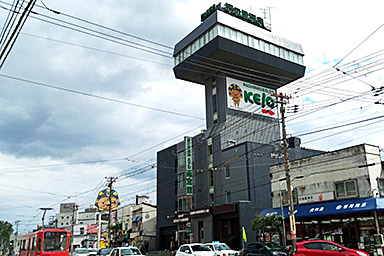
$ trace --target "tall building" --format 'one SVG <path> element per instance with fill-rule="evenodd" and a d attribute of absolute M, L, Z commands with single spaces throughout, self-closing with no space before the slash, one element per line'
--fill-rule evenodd
<path fill-rule="evenodd" d="M 203 22 L 176 45 L 174 51 L 174 71 L 176 78 L 204 85 L 206 101 L 206 129 L 194 137 L 187 137 L 182 141 L 157 153 L 157 219 L 158 249 L 176 249 L 181 243 L 218 241 L 225 242 L 234 248 L 241 248 L 242 243 L 241 229 L 245 228 L 249 240 L 255 240 L 255 232 L 251 231 L 250 224 L 256 213 L 272 206 L 269 166 L 282 162 L 281 156 L 280 133 L 277 105 L 273 96 L 278 88 L 303 76 L 305 71 L 302 46 L 274 34 L 265 27 L 262 18 L 228 4 L 211 6 L 201 17 Z M 300 138 L 290 138 L 290 158 L 296 159 L 317 154 L 321 152 L 300 148 Z"/>

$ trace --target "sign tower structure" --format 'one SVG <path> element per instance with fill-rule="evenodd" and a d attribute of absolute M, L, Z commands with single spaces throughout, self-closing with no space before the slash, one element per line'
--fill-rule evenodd
<path fill-rule="evenodd" d="M 305 68 L 303 61 L 304 54 L 301 45 L 283 38 L 273 33 L 265 26 L 262 18 L 227 3 L 223 4 L 212 5 L 201 17 L 202 23 L 174 46 L 174 73 L 176 78 L 200 84 L 205 85 L 206 117 L 207 130 L 212 135 L 218 135 L 221 150 L 246 141 L 269 144 L 280 139 L 280 131 L 277 116 L 278 111 L 275 99 L 272 95 L 279 88 L 304 76 Z"/>

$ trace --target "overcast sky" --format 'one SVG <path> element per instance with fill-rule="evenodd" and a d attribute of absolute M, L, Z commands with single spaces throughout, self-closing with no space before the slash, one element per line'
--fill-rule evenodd
<path fill-rule="evenodd" d="M 200 15 L 217 1 L 198 0 L 82 1 L 67 0 L 61 1 L 43 0 L 46 6 L 61 13 L 56 14 L 43 8 L 40 0 L 33 10 L 42 15 L 30 15 L 13 49 L 0 72 L 0 154 L 1 198 L 0 219 L 13 223 L 20 219 L 19 232 L 28 232 L 41 223 L 42 207 L 52 207 L 45 219 L 58 212 L 60 202 L 76 202 L 82 210 L 95 202 L 97 192 L 106 186 L 105 176 L 119 176 L 118 182 L 114 184 L 123 205 L 133 203 L 136 194 L 147 194 L 155 205 L 156 169 L 151 166 L 155 163 L 156 152 L 182 140 L 184 136 L 193 136 L 205 127 L 205 106 L 203 86 L 175 79 L 172 71 L 173 61 L 170 54 L 175 44 L 200 24 Z M 372 96 L 371 89 L 384 86 L 382 66 L 383 57 L 372 55 L 383 50 L 384 31 L 382 15 L 383 1 L 297 1 L 238 1 L 231 3 L 262 17 L 260 8 L 271 7 L 273 33 L 301 44 L 305 53 L 304 61 L 307 68 L 306 77 L 280 90 L 294 95 L 291 103 L 299 104 L 299 113 L 289 116 L 287 122 L 288 133 L 295 136 L 308 132 L 375 117 L 383 113 L 384 105 L 376 104 L 384 95 Z M 333 150 L 362 143 L 368 143 L 384 148 L 383 136 L 384 124 L 380 118 L 371 121 L 301 137 L 304 147 L 322 150 Z M 0 1 L 0 22 L 5 22 L 11 0 Z M 103 32 L 96 37 L 76 31 L 84 28 L 67 29 L 72 24 Z M 80 18 L 134 36 L 130 36 L 81 22 Z M 153 48 L 152 53 L 136 49 L 141 43 Z M 356 72 L 345 72 L 348 63 L 352 63 Z M 339 72 L 332 68 L 338 61 Z M 325 109 L 314 112 L 319 106 Z M 109 41 L 99 37 L 109 37 Z"/>

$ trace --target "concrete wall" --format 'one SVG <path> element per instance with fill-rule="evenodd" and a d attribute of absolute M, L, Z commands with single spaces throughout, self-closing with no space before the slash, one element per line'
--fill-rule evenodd
<path fill-rule="evenodd" d="M 342 181 L 353 180 L 357 180 L 358 197 L 368 197 L 372 196 L 372 190 L 377 188 L 376 178 L 379 177 L 381 172 L 379 148 L 374 146 L 364 144 L 360 145 L 305 158 L 290 162 L 291 176 L 292 186 L 297 189 L 298 196 L 305 195 L 310 195 L 329 192 L 335 193 L 335 182 Z M 286 183 L 278 180 L 285 178 L 284 164 L 272 166 L 270 170 L 272 177 L 272 182 L 271 187 L 274 195 L 273 200 L 273 207 L 280 207 L 279 190 L 286 190 Z M 376 165 L 370 166 L 366 166 L 370 163 L 376 163 Z M 295 177 L 303 176 L 305 178 L 295 179 Z"/>

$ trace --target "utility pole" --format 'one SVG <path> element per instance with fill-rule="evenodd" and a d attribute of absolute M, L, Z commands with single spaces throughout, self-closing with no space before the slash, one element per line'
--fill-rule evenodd
<path fill-rule="evenodd" d="M 76 211 L 77 213 L 78 207 L 76 204 L 73 204 L 72 207 L 72 213 L 71 230 L 71 255 L 73 255 L 73 246 L 74 248 L 73 241 L 74 232 L 75 216 Z"/>
<path fill-rule="evenodd" d="M 285 110 L 284 105 L 287 104 L 285 100 L 289 100 L 290 97 L 287 96 L 280 93 L 281 94 L 275 94 L 271 95 L 278 98 L 277 103 L 280 103 L 281 122 L 282 126 L 283 143 L 285 168 L 286 180 L 287 190 L 288 194 L 289 210 L 290 230 L 291 234 L 292 246 L 291 251 L 293 252 L 294 248 L 296 244 L 296 227 L 294 213 L 293 199 L 292 192 L 290 174 L 290 166 L 289 161 L 288 146 L 286 130 L 285 121 Z"/>
<path fill-rule="evenodd" d="M 108 227 L 108 247 L 112 246 L 111 245 L 111 222 L 112 204 L 112 185 L 117 179 L 117 177 L 104 177 L 108 180 L 108 184 L 107 184 L 109 191 L 109 196 L 108 194 L 109 202 L 109 210 Z"/>
<path fill-rule="evenodd" d="M 44 229 L 44 221 L 45 215 L 47 210 L 53 210 L 53 208 L 41 208 L 39 209 L 44 211 L 42 218 L 42 229 Z"/>

